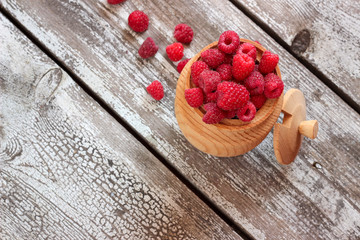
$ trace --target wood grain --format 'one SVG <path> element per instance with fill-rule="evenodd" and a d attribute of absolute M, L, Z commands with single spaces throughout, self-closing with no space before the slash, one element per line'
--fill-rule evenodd
<path fill-rule="evenodd" d="M 261 21 L 279 36 L 299 56 L 305 59 L 321 72 L 346 94 L 360 107 L 360 1 L 342 1 L 300 0 L 281 1 L 273 0 L 264 2 L 260 0 L 233 0 L 238 4 L 248 11 Z"/>
<path fill-rule="evenodd" d="M 239 226 L 247 230 L 253 237 L 261 239 L 355 239 L 360 237 L 359 225 L 360 189 L 358 184 L 360 177 L 359 161 L 360 143 L 360 129 L 359 116 L 294 58 L 278 45 L 257 26 L 230 3 L 218 0 L 200 1 L 196 0 L 178 1 L 130 1 L 114 6 L 107 5 L 105 1 L 33 1 L 31 5 L 25 0 L 9 1 L 1 1 L 2 9 L 16 19 L 58 59 L 70 69 L 131 126 L 158 152 Z M 194 41 L 184 49 L 186 57 L 190 57 L 218 38 L 221 32 L 230 29 L 237 31 L 243 38 L 259 40 L 266 48 L 280 55 L 280 67 L 286 90 L 297 87 L 304 93 L 308 107 L 307 114 L 309 119 L 317 119 L 321 126 L 317 139 L 313 141 L 305 140 L 294 163 L 285 167 L 278 164 L 274 157 L 271 134 L 256 148 L 243 156 L 234 158 L 216 158 L 202 153 L 193 148 L 182 135 L 174 115 L 174 105 L 176 81 L 178 77 L 174 64 L 165 57 L 165 46 L 175 41 L 172 37 L 173 28 L 180 22 L 188 23 L 195 31 Z M 127 27 L 127 17 L 135 9 L 145 10 L 151 19 L 149 29 L 143 34 L 134 33 Z M 137 50 L 148 35 L 153 37 L 160 49 L 153 59 L 143 60 L 137 56 Z M 159 102 L 153 101 L 144 88 L 155 79 L 161 80 L 165 89 L 165 97 Z"/>
<path fill-rule="evenodd" d="M 147 150 L 83 91 L 74 82 L 69 76 L 36 47 L 0 14 L 0 121 L 0 239 L 242 239 L 238 235 L 192 193 Z"/>

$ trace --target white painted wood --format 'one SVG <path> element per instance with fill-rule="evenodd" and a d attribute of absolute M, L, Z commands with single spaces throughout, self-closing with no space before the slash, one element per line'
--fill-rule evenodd
<path fill-rule="evenodd" d="M 130 1 L 114 6 L 107 5 L 105 0 L 93 2 L 85 1 L 35 1 L 30 4 L 24 0 L 10 1 L 1 2 L 2 7 L 15 18 L 86 84 L 92 89 L 170 163 L 241 227 L 257 239 L 307 239 L 316 237 L 322 239 L 359 238 L 360 201 L 359 172 L 360 131 L 359 115 L 351 109 L 305 68 L 278 45 L 229 2 L 210 0 L 206 2 L 197 0 L 177 1 Z M 174 114 L 175 87 L 178 75 L 174 65 L 165 55 L 165 46 L 173 42 L 172 33 L 175 25 L 183 21 L 192 26 L 195 32 L 194 41 L 185 49 L 185 56 L 190 57 L 205 46 L 218 38 L 221 32 L 230 29 L 237 31 L 242 37 L 259 41 L 267 48 L 280 55 L 280 67 L 286 90 L 292 88 L 298 88 L 304 93 L 307 104 L 308 119 L 317 119 L 319 123 L 318 139 L 311 141 L 305 140 L 298 156 L 293 164 L 285 167 L 278 165 L 274 157 L 271 134 L 255 149 L 244 156 L 233 158 L 216 158 L 203 154 L 192 147 L 185 139 L 178 128 Z M 150 17 L 150 28 L 143 34 L 134 33 L 127 27 L 127 17 L 135 9 L 144 10 Z M 153 59 L 141 60 L 136 52 L 147 36 L 153 37 L 160 49 Z M 165 98 L 159 102 L 153 101 L 144 88 L 155 79 L 161 80 L 165 89 Z M 321 170 L 312 166 L 317 162 L 322 165 Z"/>
<path fill-rule="evenodd" d="M 306 28 L 310 34 L 310 43 L 308 48 L 303 52 L 297 54 L 308 61 L 319 70 L 345 93 L 360 106 L 360 1 L 347 1 L 337 0 L 333 1 L 311 0 L 272 0 L 268 1 L 254 0 L 234 0 L 239 4 L 250 12 L 268 26 L 290 46 L 291 46 L 297 34 Z"/>
<path fill-rule="evenodd" d="M 236 233 L 190 191 L 157 159 L 94 101 L 61 69 L 37 48 L 6 19 L 0 14 L 0 193 L 0 239 L 200 239 L 242 239 Z"/>

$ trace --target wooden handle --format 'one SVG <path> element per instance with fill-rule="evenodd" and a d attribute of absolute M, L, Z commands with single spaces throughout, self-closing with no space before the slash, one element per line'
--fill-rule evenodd
<path fill-rule="evenodd" d="M 300 134 L 305 136 L 311 139 L 315 139 L 317 137 L 318 129 L 318 124 L 317 120 L 307 120 L 309 121 L 304 121 L 300 122 L 299 129 Z"/>

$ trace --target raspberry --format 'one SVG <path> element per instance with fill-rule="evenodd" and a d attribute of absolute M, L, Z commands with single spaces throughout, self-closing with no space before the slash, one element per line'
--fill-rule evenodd
<path fill-rule="evenodd" d="M 201 57 L 204 62 L 210 67 L 215 69 L 221 64 L 222 64 L 225 58 L 225 54 L 218 49 L 209 49 L 201 53 Z"/>
<path fill-rule="evenodd" d="M 202 72 L 209 69 L 209 67 L 205 62 L 201 61 L 197 61 L 193 63 L 191 67 L 191 76 L 193 83 L 197 86 L 199 86 L 199 77 Z"/>
<path fill-rule="evenodd" d="M 223 62 L 223 64 L 228 64 L 232 65 L 233 57 L 233 55 L 231 54 L 225 54 L 225 58 Z"/>
<path fill-rule="evenodd" d="M 255 42 L 259 44 L 260 45 L 262 44 L 260 42 L 256 40 Z"/>
<path fill-rule="evenodd" d="M 230 31 L 226 31 L 220 35 L 218 43 L 218 49 L 225 53 L 230 54 L 235 52 L 238 47 L 240 43 L 240 39 L 237 33 L 233 31 L 229 30 Z"/>
<path fill-rule="evenodd" d="M 148 37 L 143 43 L 139 49 L 139 51 L 138 52 L 141 57 L 145 59 L 151 57 L 155 55 L 158 50 L 158 46 L 155 43 L 151 37 Z"/>
<path fill-rule="evenodd" d="M 181 60 L 184 55 L 183 53 L 184 49 L 183 45 L 182 44 L 177 42 L 167 46 L 166 48 L 166 52 L 170 60 L 175 61 L 175 62 Z"/>
<path fill-rule="evenodd" d="M 267 74 L 273 72 L 279 60 L 279 56 L 270 52 L 271 51 L 266 50 L 263 54 L 259 64 L 259 71 L 263 74 Z"/>
<path fill-rule="evenodd" d="M 257 51 L 256 52 L 256 47 L 253 45 L 249 43 L 244 43 L 242 44 L 241 44 L 236 53 L 238 54 L 241 53 L 246 54 L 252 58 L 253 58 L 255 62 L 256 59 Z"/>
<path fill-rule="evenodd" d="M 225 118 L 225 113 L 221 109 L 217 107 L 215 103 L 208 103 L 204 105 L 204 107 L 207 112 L 204 114 L 203 118 L 203 122 L 204 122 L 208 124 L 213 124 L 218 123 L 223 119 Z"/>
<path fill-rule="evenodd" d="M 243 54 L 238 54 L 234 56 L 233 61 L 233 67 L 232 72 L 234 77 L 237 81 L 241 81 L 248 77 L 249 75 L 253 70 L 255 66 L 255 61 L 250 56 Z"/>
<path fill-rule="evenodd" d="M 249 91 L 250 95 L 258 95 L 263 93 L 264 89 L 264 80 L 263 75 L 259 72 L 254 72 L 254 71 L 245 79 L 244 84 L 248 91 Z"/>
<path fill-rule="evenodd" d="M 162 84 L 157 80 L 155 80 L 146 88 L 147 92 L 156 100 L 161 100 L 164 96 L 164 92 Z"/>
<path fill-rule="evenodd" d="M 276 98 L 277 98 L 282 94 L 284 87 L 283 81 L 275 74 L 274 73 L 270 73 L 266 75 L 264 79 L 265 80 L 264 93 L 266 97 L 271 99 Z"/>
<path fill-rule="evenodd" d="M 220 74 L 220 76 L 223 81 L 227 81 L 231 80 L 232 76 L 232 66 L 229 64 L 222 64 L 218 67 L 217 67 L 216 71 Z"/>
<path fill-rule="evenodd" d="M 217 99 L 217 93 L 215 92 L 208 92 L 210 93 L 206 93 L 205 97 L 205 101 L 206 103 L 210 103 L 211 102 L 216 103 Z"/>
<path fill-rule="evenodd" d="M 239 109 L 238 109 L 237 113 L 237 117 L 241 120 L 245 122 L 249 122 L 250 121 L 254 118 L 256 113 L 256 109 L 253 103 L 249 102 L 247 102 L 244 106 Z"/>
<path fill-rule="evenodd" d="M 191 59 L 185 59 L 181 61 L 180 61 L 177 66 L 177 70 L 180 74 L 182 70 L 189 61 Z"/>
<path fill-rule="evenodd" d="M 218 95 L 217 103 L 218 107 L 219 107 L 224 110 L 234 110 L 239 108 L 243 106 L 249 99 L 249 93 L 244 86 L 238 84 L 234 82 L 225 81 L 217 85 L 217 97 Z"/>
<path fill-rule="evenodd" d="M 225 111 L 225 118 L 230 119 L 234 118 L 236 116 L 237 110 L 232 110 L 230 111 Z"/>
<path fill-rule="evenodd" d="M 178 24 L 175 28 L 174 34 L 174 38 L 179 42 L 186 44 L 190 43 L 192 41 L 194 33 L 191 27 L 185 24 Z"/>
<path fill-rule="evenodd" d="M 203 103 L 204 97 L 202 90 L 199 88 L 193 88 L 189 89 L 186 89 L 185 92 L 185 98 L 188 104 L 192 107 L 196 108 L 200 107 Z"/>
<path fill-rule="evenodd" d="M 146 30 L 147 30 L 149 23 L 149 19 L 147 15 L 143 12 L 138 10 L 136 10 L 129 15 L 128 20 L 128 24 L 132 30 L 133 29 L 136 32 L 143 32 Z"/>
<path fill-rule="evenodd" d="M 260 109 L 263 106 L 267 99 L 265 95 L 263 94 L 259 94 L 261 95 L 254 95 L 250 97 L 250 101 L 253 103 L 256 108 L 256 109 Z"/>
<path fill-rule="evenodd" d="M 217 86 L 221 81 L 221 78 L 219 73 L 215 71 L 209 70 L 205 70 L 200 74 L 199 79 L 199 84 L 200 88 L 202 88 L 205 93 L 206 94 L 216 90 Z"/>
<path fill-rule="evenodd" d="M 110 4 L 118 4 L 123 2 L 127 0 L 108 0 L 106 1 Z"/>

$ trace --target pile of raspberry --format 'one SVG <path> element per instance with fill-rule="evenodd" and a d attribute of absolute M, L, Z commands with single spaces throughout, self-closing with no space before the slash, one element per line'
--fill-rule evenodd
<path fill-rule="evenodd" d="M 256 60 L 257 50 L 255 46 L 249 43 L 241 43 L 238 34 L 233 31 L 226 31 L 220 35 L 217 48 L 211 48 L 201 53 L 201 58 L 192 64 L 191 69 L 191 81 L 196 87 L 185 90 L 185 99 L 190 106 L 196 108 L 203 106 L 206 112 L 203 117 L 203 121 L 208 124 L 214 124 L 218 123 L 224 119 L 239 119 L 245 122 L 250 122 L 255 116 L 257 111 L 263 106 L 267 99 L 274 99 L 280 97 L 284 89 L 284 85 L 281 79 L 274 72 L 279 60 L 279 56 L 267 50 L 263 53 L 259 62 Z"/>

